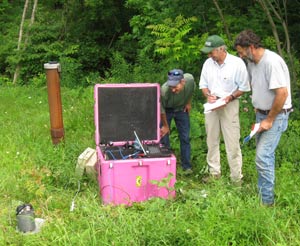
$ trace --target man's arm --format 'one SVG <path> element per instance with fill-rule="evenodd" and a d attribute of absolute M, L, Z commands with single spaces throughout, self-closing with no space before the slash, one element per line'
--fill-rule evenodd
<path fill-rule="evenodd" d="M 167 120 L 166 115 L 165 113 L 161 113 L 161 120 L 162 126 L 160 130 L 160 136 L 162 137 L 169 133 L 169 128 Z"/>
<path fill-rule="evenodd" d="M 274 120 L 278 114 L 282 109 L 285 102 L 288 96 L 288 92 L 286 87 L 281 87 L 283 88 L 278 88 L 274 90 L 275 92 L 275 97 L 273 102 L 272 107 L 266 119 L 265 119 L 261 122 L 259 131 L 258 132 L 266 130 L 269 130 L 272 126 Z"/>
<path fill-rule="evenodd" d="M 241 96 L 244 92 L 239 90 L 234 91 L 231 95 L 230 95 L 225 98 L 226 103 L 228 103 Z"/>
<path fill-rule="evenodd" d="M 184 112 L 188 112 L 189 113 L 192 107 L 191 103 L 192 99 L 193 98 L 190 98 L 185 106 L 184 111 Z"/>

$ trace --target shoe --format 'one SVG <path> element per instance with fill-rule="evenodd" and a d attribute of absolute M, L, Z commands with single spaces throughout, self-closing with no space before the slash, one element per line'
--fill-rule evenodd
<path fill-rule="evenodd" d="M 191 168 L 189 168 L 184 170 L 183 169 L 183 174 L 186 175 L 191 175 L 193 172 Z"/>
<path fill-rule="evenodd" d="M 243 182 L 241 178 L 240 180 L 234 180 L 236 181 L 231 180 L 231 184 L 236 187 L 241 187 Z"/>
<path fill-rule="evenodd" d="M 274 203 L 263 203 L 262 201 L 261 206 L 264 207 L 269 208 L 273 208 L 275 206 Z"/>
<path fill-rule="evenodd" d="M 221 174 L 210 174 L 208 175 L 203 177 L 202 180 L 203 183 L 209 183 L 214 182 L 214 181 L 219 179 L 221 178 Z"/>

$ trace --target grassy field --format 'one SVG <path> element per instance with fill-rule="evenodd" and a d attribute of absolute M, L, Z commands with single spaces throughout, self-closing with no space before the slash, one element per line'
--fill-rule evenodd
<path fill-rule="evenodd" d="M 74 211 L 70 212 L 71 203 L 78 189 L 78 183 L 75 174 L 75 168 L 78 156 L 88 147 L 95 148 L 94 138 L 93 87 L 76 89 L 62 89 L 63 114 L 65 133 L 65 141 L 57 146 L 51 144 L 49 110 L 46 88 L 18 87 L 0 87 L 0 155 L 1 159 L 0 186 L 1 197 L 0 202 L 0 245 L 211 245 L 238 246 L 263 245 L 300 245 L 300 170 L 299 166 L 300 156 L 299 149 L 300 121 L 291 116 L 288 130 L 282 138 L 277 152 L 276 189 L 276 205 L 271 208 L 262 207 L 257 196 L 254 141 L 243 147 L 244 173 L 245 179 L 242 187 L 235 187 L 230 184 L 228 167 L 222 146 L 223 177 L 210 185 L 200 183 L 206 165 L 205 157 L 206 147 L 203 129 L 203 115 L 197 107 L 192 111 L 192 146 L 194 173 L 191 177 L 182 177 L 179 165 L 176 185 L 177 197 L 172 200 L 154 199 L 128 207 L 120 206 L 114 207 L 102 205 L 97 182 L 85 175 L 80 181 L 80 191 L 76 197 Z M 46 219 L 41 232 L 31 235 L 24 235 L 16 231 L 16 207 L 23 203 L 32 203 L 36 217 Z M 242 136 L 249 132 L 250 122 L 246 111 L 241 113 Z M 176 143 L 176 135 L 172 135 L 172 142 Z M 178 144 L 173 144 L 178 154 Z"/>

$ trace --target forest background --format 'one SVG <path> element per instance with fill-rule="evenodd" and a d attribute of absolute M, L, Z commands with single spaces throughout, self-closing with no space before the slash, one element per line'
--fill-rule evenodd
<path fill-rule="evenodd" d="M 204 0 L 200 2 L 188 0 L 176 1 L 161 1 L 151 0 L 147 1 L 133 0 L 122 1 L 76 0 L 39 1 L 35 0 L 17 1 L 2 0 L 0 4 L 0 73 L 1 77 L 0 84 L 39 85 L 45 85 L 45 78 L 43 64 L 49 61 L 59 61 L 62 67 L 62 86 L 85 86 L 104 80 L 122 82 L 165 82 L 167 70 L 177 67 L 193 74 L 197 81 L 206 56 L 200 53 L 200 49 L 208 35 L 217 34 L 225 39 L 231 53 L 235 53 L 232 47 L 235 37 L 239 32 L 245 29 L 252 29 L 262 37 L 265 46 L 277 52 L 284 57 L 291 71 L 293 92 L 299 91 L 299 83 L 296 79 L 300 69 L 299 62 L 299 13 L 300 5 L 299 1 L 274 0 L 218 1 L 210 1 Z"/>
<path fill-rule="evenodd" d="M 108 1 L 94 0 L 1 0 L 0 5 L 0 153 L 1 160 L 0 189 L 3 198 L 0 202 L 0 241 L 7 245 L 100 245 L 153 245 L 300 245 L 299 178 L 300 154 L 298 150 L 300 130 L 299 112 L 300 82 L 299 77 L 300 71 L 299 60 L 300 2 L 283 0 L 205 0 L 201 1 L 183 0 L 147 0 Z M 251 29 L 261 36 L 265 47 L 277 52 L 284 58 L 290 69 L 294 112 L 290 115 L 289 128 L 283 136 L 276 154 L 277 183 L 276 190 L 277 202 L 274 209 L 260 208 L 256 187 L 256 172 L 254 164 L 255 141 L 243 146 L 244 184 L 241 189 L 230 186 L 224 144 L 221 148 L 223 178 L 217 183 L 208 186 L 199 182 L 206 171 L 206 149 L 203 107 L 204 99 L 199 90 L 195 90 L 191 120 L 192 160 L 195 172 L 188 178 L 181 175 L 179 161 L 176 188 L 176 199 L 169 201 L 153 199 L 146 203 L 135 204 L 131 208 L 102 206 L 97 183 L 86 177 L 82 179 L 80 194 L 76 193 L 78 184 L 74 172 L 78 155 L 87 147 L 94 147 L 93 86 L 97 83 L 123 83 L 142 82 L 165 83 L 167 71 L 176 67 L 193 74 L 198 84 L 202 64 L 207 57 L 199 52 L 208 35 L 217 34 L 223 37 L 231 53 L 236 54 L 232 47 L 236 34 L 245 29 Z M 44 62 L 56 61 L 61 64 L 61 77 L 63 112 L 66 136 L 65 143 L 54 148 L 51 143 Z M 36 216 L 47 220 L 42 233 L 27 237 L 16 232 L 15 209 L 21 202 L 29 202 L 34 205 Z M 247 136 L 254 119 L 250 93 L 246 93 L 240 101 L 241 136 Z M 179 140 L 172 124 L 171 143 L 179 160 Z M 68 211 L 74 194 L 78 194 L 74 213 Z"/>

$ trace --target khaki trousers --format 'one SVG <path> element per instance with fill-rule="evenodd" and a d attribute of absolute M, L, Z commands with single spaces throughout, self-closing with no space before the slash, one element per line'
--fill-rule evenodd
<path fill-rule="evenodd" d="M 207 114 L 205 114 L 205 123 L 207 138 L 208 153 L 207 154 L 207 161 L 210 173 L 210 174 L 215 175 L 221 174 L 220 147 L 220 138 L 222 134 L 224 140 L 227 157 L 230 169 L 230 176 L 231 180 L 235 182 L 241 180 L 242 176 L 242 157 L 240 145 L 240 133 L 239 110 L 239 100 L 233 100 L 223 108 L 217 110 Z"/>

